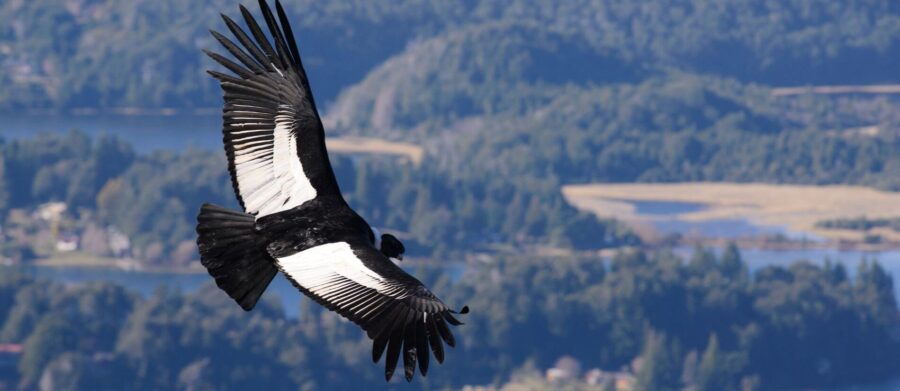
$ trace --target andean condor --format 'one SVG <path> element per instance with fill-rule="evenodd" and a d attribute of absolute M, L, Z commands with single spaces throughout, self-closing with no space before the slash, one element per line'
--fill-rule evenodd
<path fill-rule="evenodd" d="M 386 350 L 385 379 L 390 380 L 402 353 L 406 380 L 412 380 L 417 362 L 422 376 L 427 373 L 430 351 L 439 363 L 444 359 L 444 343 L 454 347 L 454 338 L 447 324 L 460 325 L 453 311 L 418 281 L 393 263 L 390 258 L 401 258 L 404 251 L 402 243 L 390 234 L 382 235 L 347 205 L 341 194 L 327 154 L 324 131 L 291 28 L 280 3 L 276 1 L 277 21 L 265 0 L 260 0 L 260 6 L 271 41 L 247 9 L 239 7 L 250 34 L 228 17 L 222 16 L 237 43 L 212 30 L 212 34 L 233 57 L 234 61 L 216 53 L 204 52 L 234 74 L 207 71 L 219 81 L 224 92 L 223 139 L 233 188 L 244 213 L 209 204 L 202 205 L 198 218 L 197 239 L 202 263 L 219 286 L 245 310 L 251 310 L 279 270 L 305 295 L 360 326 L 373 341 L 372 358 L 376 363 Z"/>

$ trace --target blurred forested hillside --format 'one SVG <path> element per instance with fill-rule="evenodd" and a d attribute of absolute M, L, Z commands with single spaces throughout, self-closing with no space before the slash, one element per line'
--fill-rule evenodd
<path fill-rule="evenodd" d="M 404 1 L 287 1 L 286 5 L 331 134 L 362 134 L 423 144 L 431 154 L 431 163 L 460 176 L 480 169 L 506 176 L 528 174 L 556 186 L 559 182 L 717 180 L 867 184 L 889 189 L 900 189 L 897 99 L 889 95 L 852 94 L 779 96 L 772 93 L 775 86 L 900 83 L 900 3 L 890 1 L 824 2 L 810 1 L 631 1 L 472 1 L 448 2 Z M 203 70 L 216 67 L 198 49 L 217 47 L 206 29 L 225 29 L 217 12 L 237 16 L 236 2 L 220 0 L 182 2 L 168 1 L 10 0 L 0 6 L 0 40 L 0 111 L 135 108 L 214 108 L 220 105 L 220 92 Z"/>
<path fill-rule="evenodd" d="M 440 79 L 470 85 L 535 84 L 538 80 L 549 84 L 633 82 L 652 73 L 672 69 L 770 85 L 896 82 L 900 3 L 884 0 L 841 2 L 744 0 L 725 2 L 694 0 L 674 3 L 663 1 L 521 1 L 473 0 L 454 2 L 341 0 L 337 1 L 289 0 L 285 2 L 321 100 L 332 101 L 341 89 L 359 81 L 375 69 L 411 59 L 428 52 L 445 55 Z M 206 29 L 223 27 L 217 17 L 220 11 L 236 15 L 236 2 L 224 0 L 191 1 L 9 0 L 0 5 L 0 43 L 3 85 L 12 84 L 0 97 L 0 107 L 8 109 L 16 107 L 215 106 L 219 99 L 210 79 L 199 76 L 211 63 L 201 58 L 198 49 L 214 45 Z"/>

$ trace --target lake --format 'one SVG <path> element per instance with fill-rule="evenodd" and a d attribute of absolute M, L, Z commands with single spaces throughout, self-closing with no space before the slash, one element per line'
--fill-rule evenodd
<path fill-rule="evenodd" d="M 75 129 L 92 136 L 103 134 L 113 134 L 132 144 L 139 153 L 146 153 L 156 150 L 182 150 L 189 147 L 204 149 L 221 149 L 221 115 L 211 115 L 179 114 L 175 115 L 123 115 L 119 114 L 101 115 L 68 115 L 64 114 L 26 115 L 0 114 L 0 135 L 9 139 L 32 137 L 38 133 L 63 133 Z"/>
<path fill-rule="evenodd" d="M 751 248 L 740 248 L 742 257 L 748 265 L 751 273 L 767 266 L 780 266 L 787 267 L 800 259 L 818 265 L 824 265 L 827 260 L 836 263 L 841 263 L 846 267 L 849 277 L 853 278 L 860 263 L 864 260 L 871 262 L 876 261 L 895 279 L 894 290 L 895 296 L 900 303 L 900 283 L 896 280 L 900 274 L 900 250 L 875 252 L 857 251 L 850 251 L 835 249 L 825 249 L 819 248 L 809 249 L 774 250 Z M 693 252 L 692 248 L 680 247 L 675 249 L 675 253 L 688 260 Z"/>
<path fill-rule="evenodd" d="M 806 238 L 812 241 L 821 240 L 814 235 L 792 232 L 783 227 L 757 224 L 749 220 L 737 219 L 718 219 L 702 221 L 687 221 L 677 219 L 677 215 L 705 210 L 706 206 L 702 204 L 670 201 L 642 201 L 622 200 L 633 205 L 637 214 L 650 217 L 649 221 L 661 234 L 676 233 L 684 235 L 698 234 L 707 237 L 718 237 L 731 238 L 768 235 L 782 235 L 792 238 Z M 788 266 L 797 260 L 805 260 L 821 266 L 828 260 L 845 264 L 849 274 L 852 278 L 862 260 L 876 261 L 882 266 L 896 279 L 900 274 L 900 250 L 869 252 L 870 251 L 843 250 L 835 248 L 819 248 L 780 250 L 752 248 L 742 248 L 740 252 L 752 271 L 771 265 Z M 677 248 L 675 252 L 686 259 L 691 256 L 693 248 Z M 894 283 L 895 295 L 900 302 L 900 283 Z"/>
<path fill-rule="evenodd" d="M 60 267 L 38 266 L 29 265 L 24 268 L 15 268 L 29 276 L 39 279 L 45 279 L 65 284 L 80 284 L 90 282 L 108 282 L 122 286 L 145 297 L 149 296 L 162 287 L 187 293 L 195 292 L 199 289 L 218 289 L 210 276 L 204 273 L 189 274 L 185 273 L 139 272 L 114 268 L 92 267 Z M 301 295 L 282 274 L 278 274 L 266 291 L 265 296 L 276 296 L 281 302 L 287 317 L 297 317 Z"/>
<path fill-rule="evenodd" d="M 786 237 L 798 239 L 803 238 L 815 241 L 822 240 L 816 236 L 808 233 L 794 232 L 782 226 L 764 225 L 744 219 L 733 218 L 696 221 L 688 221 L 680 219 L 680 215 L 708 210 L 708 205 L 700 203 L 669 201 L 618 200 L 633 205 L 635 214 L 646 217 L 657 231 L 664 234 L 674 233 L 707 237 L 733 238 L 768 235 L 782 235 Z"/>
<path fill-rule="evenodd" d="M 149 296 L 162 287 L 188 293 L 194 292 L 200 289 L 211 289 L 218 290 L 212 278 L 205 273 L 183 273 L 137 272 L 114 268 L 96 267 L 65 267 L 28 265 L 24 267 L 8 267 L 0 266 L 0 274 L 5 270 L 16 270 L 35 278 L 49 280 L 65 284 L 78 284 L 101 281 L 120 285 L 145 297 Z M 303 296 L 297 290 L 280 272 L 267 289 L 263 297 L 275 297 L 282 303 L 286 316 L 296 318 Z M 460 263 L 450 263 L 445 265 L 425 264 L 416 264 L 410 267 L 400 264 L 409 272 L 414 272 L 418 268 L 438 268 L 449 276 L 453 282 L 461 278 L 466 267 Z"/>

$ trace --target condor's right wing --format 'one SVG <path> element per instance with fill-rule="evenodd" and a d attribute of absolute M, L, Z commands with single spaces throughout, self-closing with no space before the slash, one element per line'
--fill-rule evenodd
<path fill-rule="evenodd" d="M 410 381 L 414 375 L 417 361 L 421 375 L 426 376 L 431 351 L 439 363 L 444 359 L 443 343 L 454 347 L 455 340 L 447 324 L 460 325 L 451 310 L 415 278 L 406 273 L 368 243 L 333 242 L 315 247 L 286 256 L 273 254 L 277 266 L 295 285 L 299 290 L 320 304 L 359 325 L 373 341 L 372 359 L 376 363 L 387 349 L 385 368 L 386 381 L 392 377 L 402 352 L 405 378 Z M 465 308 L 460 313 L 467 313 L 469 309 Z"/>

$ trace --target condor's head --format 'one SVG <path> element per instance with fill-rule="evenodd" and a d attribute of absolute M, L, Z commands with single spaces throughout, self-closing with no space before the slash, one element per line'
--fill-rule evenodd
<path fill-rule="evenodd" d="M 402 261 L 405 248 L 401 241 L 391 234 L 382 234 L 376 229 L 372 227 L 375 247 L 383 254 L 389 258 L 395 258 Z"/>

